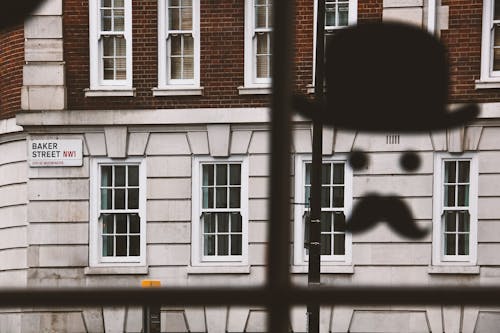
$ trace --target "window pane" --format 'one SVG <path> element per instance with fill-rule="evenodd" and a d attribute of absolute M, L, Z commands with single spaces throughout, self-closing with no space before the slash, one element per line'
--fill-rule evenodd
<path fill-rule="evenodd" d="M 181 11 L 181 18 L 182 16 L 181 23 L 181 29 L 184 30 L 192 30 L 192 8 L 188 7 L 189 8 L 182 8 Z"/>
<path fill-rule="evenodd" d="M 138 209 L 139 207 L 139 189 L 137 188 L 133 189 L 128 189 L 128 209 Z"/>
<path fill-rule="evenodd" d="M 458 231 L 461 232 L 468 232 L 470 231 L 470 227 L 469 223 L 470 219 L 470 216 L 468 212 L 459 212 L 458 215 Z"/>
<path fill-rule="evenodd" d="M 215 167 L 212 165 L 203 165 L 202 170 L 203 168 L 203 186 L 212 185 L 214 184 L 213 174 L 214 174 L 213 168 Z"/>
<path fill-rule="evenodd" d="M 116 74 L 116 75 L 115 79 L 118 80 L 125 80 L 126 78 L 126 70 L 122 69 L 122 70 L 117 69 Z"/>
<path fill-rule="evenodd" d="M 182 0 L 169 0 L 169 6 L 176 6 L 176 7 L 180 6 L 180 1 Z"/>
<path fill-rule="evenodd" d="M 338 22 L 338 26 L 347 26 L 348 24 L 348 3 L 340 3 L 338 6 L 339 13 Z"/>
<path fill-rule="evenodd" d="M 269 57 L 267 56 L 257 56 L 256 62 L 257 72 L 257 77 L 260 78 L 267 78 L 270 76 L 269 73 Z"/>
<path fill-rule="evenodd" d="M 231 255 L 241 255 L 242 253 L 242 236 L 240 235 L 231 235 Z"/>
<path fill-rule="evenodd" d="M 171 70 L 170 68 L 171 79 L 182 79 L 182 73 L 181 60 L 183 59 L 176 57 L 172 57 L 171 60 Z"/>
<path fill-rule="evenodd" d="M 130 228 L 129 232 L 132 233 L 140 233 L 140 219 L 138 214 L 129 214 Z"/>
<path fill-rule="evenodd" d="M 229 253 L 229 239 L 228 235 L 218 235 L 217 238 L 217 254 L 220 255 L 228 255 Z"/>
<path fill-rule="evenodd" d="M 494 42 L 493 46 L 500 46 L 500 25 L 496 24 L 494 26 L 494 37 L 492 37 L 494 41 Z"/>
<path fill-rule="evenodd" d="M 124 31 L 124 10 L 122 9 L 118 9 L 120 10 L 114 10 L 114 31 Z"/>
<path fill-rule="evenodd" d="M 115 166 L 115 186 L 125 186 L 125 166 Z"/>
<path fill-rule="evenodd" d="M 343 212 L 339 212 L 334 214 L 334 231 L 339 232 L 345 232 L 346 227 L 345 216 Z"/>
<path fill-rule="evenodd" d="M 452 232 L 456 231 L 456 212 L 446 212 L 445 215 L 445 231 L 448 232 Z"/>
<path fill-rule="evenodd" d="M 334 255 L 345 255 L 345 234 L 335 234 L 334 237 Z"/>
<path fill-rule="evenodd" d="M 344 205 L 344 188 L 343 186 L 333 187 L 333 207 L 343 207 Z"/>
<path fill-rule="evenodd" d="M 194 77 L 194 58 L 192 57 L 185 57 L 184 60 L 183 70 L 182 79 L 193 79 Z"/>
<path fill-rule="evenodd" d="M 311 183 L 311 178 L 310 180 L 311 172 L 311 163 L 307 163 L 305 166 L 306 170 L 305 183 L 306 185 L 310 185 Z"/>
<path fill-rule="evenodd" d="M 115 192 L 115 199 L 114 204 L 115 202 L 114 208 L 117 209 L 125 209 L 125 190 L 123 189 L 116 189 Z"/>
<path fill-rule="evenodd" d="M 321 212 L 321 232 L 331 232 L 332 230 L 332 213 L 330 212 Z"/>
<path fill-rule="evenodd" d="M 127 236 L 116 236 L 116 256 L 127 256 Z"/>
<path fill-rule="evenodd" d="M 140 254 L 140 236 L 130 236 L 129 239 L 130 243 L 129 254 L 131 256 L 139 256 Z"/>
<path fill-rule="evenodd" d="M 186 56 L 193 56 L 194 54 L 194 38 L 190 35 L 185 35 L 183 36 L 184 46 L 183 55 Z"/>
<path fill-rule="evenodd" d="M 114 0 L 114 7 L 117 8 L 123 8 L 124 6 L 124 0 Z"/>
<path fill-rule="evenodd" d="M 240 214 L 238 213 L 231 213 L 231 232 L 242 232 L 242 218 Z"/>
<path fill-rule="evenodd" d="M 103 242 L 102 251 L 102 255 L 106 257 L 109 256 L 113 256 L 114 254 L 114 250 L 113 252 L 114 246 L 114 237 L 112 236 L 103 236 Z"/>
<path fill-rule="evenodd" d="M 137 166 L 128 166 L 128 185 L 131 186 L 139 186 L 139 167 Z"/>
<path fill-rule="evenodd" d="M 449 183 L 453 183 L 456 182 L 456 162 L 454 161 L 445 161 L 445 182 Z"/>
<path fill-rule="evenodd" d="M 111 7 L 112 5 L 112 0 L 101 0 L 101 7 Z"/>
<path fill-rule="evenodd" d="M 331 234 L 321 234 L 321 255 L 330 255 L 331 253 Z"/>
<path fill-rule="evenodd" d="M 191 7 L 192 5 L 192 0 L 182 0 L 182 6 L 185 7 Z"/>
<path fill-rule="evenodd" d="M 334 4 L 326 4 L 325 9 L 325 26 L 336 26 L 335 18 L 336 14 L 336 5 Z"/>
<path fill-rule="evenodd" d="M 180 35 L 174 35 L 170 37 L 171 41 L 170 42 L 170 54 L 173 56 L 181 56 L 182 54 L 182 36 Z"/>
<path fill-rule="evenodd" d="M 468 161 L 459 161 L 458 168 L 459 174 L 458 181 L 462 183 L 469 182 L 469 176 L 470 162 Z"/>
<path fill-rule="evenodd" d="M 114 37 L 116 45 L 116 56 L 120 56 L 122 57 L 126 56 L 126 42 L 125 38 L 121 37 Z"/>
<path fill-rule="evenodd" d="M 321 207 L 324 207 L 329 208 L 330 206 L 330 192 L 331 188 L 329 187 L 322 187 L 321 192 Z"/>
<path fill-rule="evenodd" d="M 223 232 L 224 233 L 229 232 L 229 214 L 227 213 L 221 213 L 217 214 L 217 223 L 218 221 L 217 228 L 218 226 L 217 231 L 219 233 Z"/>
<path fill-rule="evenodd" d="M 105 69 L 104 72 L 104 79 L 107 80 L 113 80 L 114 78 L 114 70 L 110 69 L 112 70 Z"/>
<path fill-rule="evenodd" d="M 204 219 L 204 232 L 207 233 L 215 233 L 216 229 L 216 227 L 215 214 L 208 213 L 204 213 L 203 215 Z"/>
<path fill-rule="evenodd" d="M 115 216 L 116 222 L 116 233 L 119 234 L 123 234 L 127 233 L 127 215 L 125 214 L 116 214 L 116 218 Z"/>
<path fill-rule="evenodd" d="M 204 188 L 202 189 L 203 195 L 203 208 L 214 208 L 214 204 L 213 200 L 214 194 L 214 189 L 212 188 Z"/>
<path fill-rule="evenodd" d="M 334 164 L 333 177 L 333 184 L 344 184 L 344 164 Z"/>
<path fill-rule="evenodd" d="M 112 234 L 114 231 L 114 218 L 113 220 L 114 215 L 110 214 L 103 214 L 102 217 L 103 229 L 102 233 L 105 234 Z"/>
<path fill-rule="evenodd" d="M 458 185 L 458 206 L 468 206 L 469 204 L 469 185 Z"/>
<path fill-rule="evenodd" d="M 225 164 L 217 164 L 216 167 L 216 185 L 227 185 L 227 165 Z"/>
<path fill-rule="evenodd" d="M 216 208 L 227 208 L 227 188 L 225 187 L 220 187 L 216 188 Z"/>
<path fill-rule="evenodd" d="M 122 70 L 120 71 L 123 73 L 124 73 L 126 68 L 126 58 L 122 57 L 123 58 L 116 58 L 116 66 L 117 70 Z M 117 72 L 117 80 L 118 78 L 118 71 Z M 125 74 L 121 74 L 122 76 Z"/>
<path fill-rule="evenodd" d="M 111 186 L 112 184 L 112 167 L 110 166 L 101 166 L 101 186 Z"/>
<path fill-rule="evenodd" d="M 113 191 L 111 190 L 101 189 L 101 209 L 112 209 L 112 195 Z"/>
<path fill-rule="evenodd" d="M 111 31 L 111 21 L 112 23 L 111 14 L 111 10 L 107 9 L 102 9 L 101 12 L 101 31 Z"/>
<path fill-rule="evenodd" d="M 445 206 L 450 207 L 455 206 L 455 185 L 448 185 L 450 186 L 445 186 L 444 201 Z"/>
<path fill-rule="evenodd" d="M 169 8 L 168 13 L 169 11 L 169 30 L 180 30 L 180 9 L 178 8 Z"/>
<path fill-rule="evenodd" d="M 306 186 L 305 189 L 305 195 L 304 199 L 305 207 L 309 207 L 310 203 L 310 186 Z"/>
<path fill-rule="evenodd" d="M 323 163 L 321 173 L 322 171 L 322 184 L 331 184 L 331 169 L 332 165 L 330 164 L 324 164 Z"/>
<path fill-rule="evenodd" d="M 215 255 L 215 236 L 213 235 L 205 235 L 204 238 L 204 255 Z"/>
<path fill-rule="evenodd" d="M 458 237 L 458 254 L 461 255 L 468 255 L 469 253 L 469 235 L 467 234 L 459 234 Z"/>
<path fill-rule="evenodd" d="M 455 255 L 456 253 L 455 247 L 456 245 L 456 235 L 454 234 L 446 234 L 444 235 L 445 241 L 445 254 L 448 255 Z"/>
<path fill-rule="evenodd" d="M 256 42 L 257 40 L 257 49 L 256 53 L 259 55 L 264 55 L 269 53 L 268 46 L 268 34 L 266 33 L 258 33 L 256 37 L 257 37 Z"/>
<path fill-rule="evenodd" d="M 500 2 L 499 0 L 495 0 L 494 3 L 494 20 L 500 20 Z"/>
<path fill-rule="evenodd" d="M 230 208 L 240 208 L 240 187 L 232 187 L 234 188 L 230 188 Z"/>
<path fill-rule="evenodd" d="M 114 37 L 108 37 L 104 36 L 103 39 L 103 55 L 106 56 L 113 56 L 114 54 Z"/>
<path fill-rule="evenodd" d="M 265 6 L 255 6 L 255 27 L 258 28 L 266 28 L 267 26 L 266 20 L 267 14 L 267 10 L 266 12 L 267 7 Z"/>
<path fill-rule="evenodd" d="M 241 183 L 241 165 L 237 164 L 231 164 L 230 167 L 230 185 L 240 185 Z"/>

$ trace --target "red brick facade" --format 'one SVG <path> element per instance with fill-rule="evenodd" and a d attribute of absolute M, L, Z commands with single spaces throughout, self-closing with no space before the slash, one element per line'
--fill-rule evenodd
<path fill-rule="evenodd" d="M 21 94 L 22 78 L 24 59 L 24 38 L 23 25 L 18 26 L 0 31 L 0 115 L 0 119 L 13 117 L 17 111 L 21 109 Z"/>

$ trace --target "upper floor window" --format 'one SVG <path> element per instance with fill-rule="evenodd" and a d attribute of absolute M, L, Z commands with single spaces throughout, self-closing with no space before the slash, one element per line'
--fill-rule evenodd
<path fill-rule="evenodd" d="M 90 90 L 121 88 L 132 88 L 132 51 L 131 0 L 91 0 L 89 3 L 89 24 L 90 73 Z"/>
<path fill-rule="evenodd" d="M 435 196 L 435 218 L 434 247 L 435 263 L 463 262 L 470 263 L 475 263 L 477 242 L 477 170 L 476 159 L 471 156 L 455 158 L 439 156 L 436 165 L 441 170 L 436 170 L 437 185 Z"/>
<path fill-rule="evenodd" d="M 193 263 L 233 262 L 241 264 L 247 262 L 247 180 L 246 161 L 232 158 L 224 161 L 204 160 L 196 160 L 193 171 L 193 219 Z"/>
<path fill-rule="evenodd" d="M 272 55 L 271 50 L 272 26 L 273 26 L 272 17 L 272 0 L 247 0 L 245 10 L 245 64 L 244 83 L 245 87 L 266 87 L 270 86 L 271 80 L 271 67 L 272 63 L 271 58 Z"/>
<path fill-rule="evenodd" d="M 91 234 L 90 250 L 92 266 L 115 264 L 145 265 L 145 225 L 146 221 L 145 212 L 145 176 L 143 163 L 136 159 L 125 162 L 115 162 L 109 159 L 94 160 L 92 179 L 91 181 L 92 191 L 91 197 L 92 209 L 90 226 Z"/>
<path fill-rule="evenodd" d="M 351 207 L 352 197 L 352 171 L 343 159 L 323 160 L 322 171 L 321 222 L 321 260 L 327 262 L 350 263 L 351 257 L 351 235 L 345 231 L 346 216 Z M 307 246 L 309 233 L 310 196 L 311 182 L 311 168 L 312 164 L 309 159 L 299 156 L 296 165 L 296 201 L 295 210 L 294 261 L 295 265 L 304 265 L 308 260 L 308 250 Z"/>
<path fill-rule="evenodd" d="M 476 82 L 476 88 L 496 88 L 500 87 L 500 0 L 483 0 L 483 7 L 482 40 L 481 53 L 481 71 L 480 80 Z"/>
<path fill-rule="evenodd" d="M 200 63 L 199 12 L 199 0 L 159 0 L 159 62 L 158 66 L 159 72 L 159 88 L 192 87 L 198 87 L 200 83 L 199 65 Z"/>

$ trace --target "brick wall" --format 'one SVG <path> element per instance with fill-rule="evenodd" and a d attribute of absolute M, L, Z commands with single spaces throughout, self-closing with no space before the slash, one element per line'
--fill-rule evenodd
<path fill-rule="evenodd" d="M 0 119 L 13 117 L 18 110 L 20 110 L 21 96 L 22 76 L 24 60 L 24 39 L 23 24 L 0 31 Z"/>

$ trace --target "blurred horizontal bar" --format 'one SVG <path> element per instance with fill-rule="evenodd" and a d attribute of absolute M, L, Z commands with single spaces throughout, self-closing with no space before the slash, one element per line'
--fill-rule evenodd
<path fill-rule="evenodd" d="M 208 306 L 223 305 L 265 305 L 276 304 L 276 298 L 284 305 L 303 305 L 308 303 L 323 304 L 366 305 L 449 305 L 453 304 L 472 305 L 500 305 L 500 287 L 451 287 L 447 286 L 419 287 L 387 287 L 359 286 L 357 287 L 313 287 L 309 288 L 301 287 L 290 288 L 287 292 L 278 292 L 265 288 L 152 288 L 65 288 L 43 289 L 39 288 L 25 289 L 0 289 L 0 307 L 63 307 L 88 306 L 145 305 L 149 304 L 164 305 L 189 305 L 196 306 L 204 305 Z"/>

